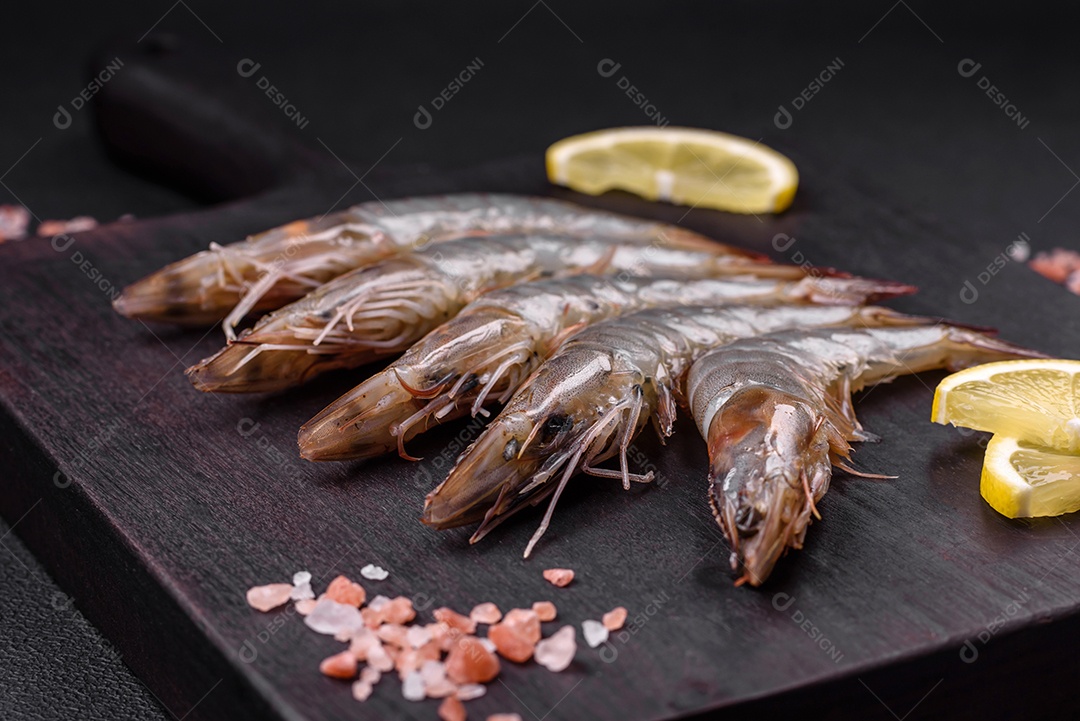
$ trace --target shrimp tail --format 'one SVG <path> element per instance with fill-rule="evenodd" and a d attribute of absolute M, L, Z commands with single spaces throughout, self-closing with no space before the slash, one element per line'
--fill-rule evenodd
<path fill-rule="evenodd" d="M 944 365 L 950 371 L 960 370 L 978 364 L 998 360 L 1033 358 L 1049 358 L 1046 354 L 992 336 L 982 331 L 949 322 L 945 351 L 947 355 Z"/>
<path fill-rule="evenodd" d="M 816 304 L 829 305 L 860 305 L 894 297 L 909 295 L 917 292 L 918 288 L 912 285 L 893 281 L 854 277 L 816 276 L 810 275 L 797 283 L 794 294 Z"/>

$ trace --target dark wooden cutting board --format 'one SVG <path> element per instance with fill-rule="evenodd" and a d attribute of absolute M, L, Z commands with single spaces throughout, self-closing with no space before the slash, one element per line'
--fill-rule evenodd
<path fill-rule="evenodd" d="M 665 718 L 711 711 L 748 715 L 825 703 L 861 718 L 929 712 L 1021 711 L 1034 702 L 1015 686 L 1024 678 L 1060 676 L 1062 693 L 1040 699 L 1047 709 L 1066 702 L 1080 602 L 1076 518 L 1010 522 L 993 512 L 977 495 L 982 438 L 928 423 L 932 391 L 941 374 L 904 379 L 861 395 L 857 409 L 865 426 L 884 440 L 857 449 L 860 467 L 899 475 L 890 482 L 836 477 L 803 551 L 785 560 L 762 589 L 734 588 L 723 540 L 706 503 L 704 443 L 684 418 L 666 448 L 647 436 L 635 444 L 641 458 L 655 466 L 658 483 L 626 494 L 616 482 L 582 477 L 568 492 L 537 555 L 525 562 L 520 554 L 540 515 L 525 512 L 473 547 L 466 531 L 436 533 L 417 522 L 423 497 L 454 460 L 449 448 L 476 435 L 476 425 L 449 426 L 416 445 L 426 460 L 414 465 L 393 457 L 368 464 L 309 464 L 296 457 L 297 427 L 359 378 L 345 373 L 278 396 L 220 397 L 194 392 L 181 369 L 218 348 L 221 334 L 143 326 L 111 312 L 113 290 L 179 257 L 294 219 L 366 199 L 478 190 L 559 195 L 589 205 L 675 222 L 792 262 L 807 262 L 916 283 L 923 291 L 894 307 L 998 327 L 1006 338 L 1061 356 L 1077 355 L 1077 298 L 1010 261 L 984 284 L 978 277 L 1003 250 L 900 211 L 789 147 L 803 175 L 796 207 L 779 218 L 743 217 L 650 204 L 620 194 L 587 199 L 546 185 L 540 154 L 454 171 L 351 166 L 264 125 L 265 109 L 251 113 L 235 91 L 234 61 L 155 38 L 101 94 L 98 112 L 106 142 L 119 160 L 226 204 L 183 216 L 112 224 L 72 237 L 0 246 L 0 435 L 7 471 L 0 509 L 83 611 L 115 642 L 123 657 L 176 718 L 435 718 L 435 702 L 404 702 L 395 678 L 384 681 L 364 706 L 352 700 L 347 685 L 320 676 L 317 662 L 341 646 L 308 631 L 293 613 L 256 614 L 243 601 L 246 588 L 310 569 L 318 585 L 376 562 L 392 574 L 368 592 L 410 595 L 426 618 L 438 604 L 465 610 L 486 599 L 508 608 L 547 598 L 558 603 L 561 623 L 580 623 L 620 604 L 630 609 L 631 626 L 601 650 L 582 649 L 564 674 L 508 664 L 485 698 L 468 704 L 473 718 L 513 710 L 528 718 Z M 554 590 L 539 574 L 552 565 L 572 567 L 579 576 L 568 589 Z M 960 294 L 967 280 L 979 291 L 975 303 Z"/>

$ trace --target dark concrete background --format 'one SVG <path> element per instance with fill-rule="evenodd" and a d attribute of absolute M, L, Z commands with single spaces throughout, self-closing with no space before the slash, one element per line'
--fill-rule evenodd
<path fill-rule="evenodd" d="M 250 57 L 307 121 L 299 135 L 313 146 L 322 143 L 343 156 L 383 163 L 455 166 L 521 153 L 540 154 L 548 143 L 569 134 L 600 127 L 651 122 L 618 83 L 625 76 L 670 124 L 717 128 L 741 134 L 818 162 L 913 215 L 927 217 L 985 243 L 985 257 L 972 257 L 973 276 L 1024 231 L 1035 249 L 1077 245 L 1073 223 L 1078 211 L 1080 154 L 1074 14 L 1051 3 L 1026 3 L 1006 11 L 970 2 L 945 5 L 918 0 L 831 4 L 827 10 L 794 3 L 658 4 L 577 4 L 554 0 L 446 5 L 247 2 L 164 1 L 147 3 L 38 4 L 5 8 L 3 132 L 0 136 L 0 202 L 22 202 L 41 218 L 149 216 L 197 208 L 198 202 L 112 165 L 97 141 L 91 110 L 73 110 L 71 126 L 61 130 L 52 118 L 87 86 L 92 55 L 111 38 L 139 39 L 152 30 L 221 45 L 240 60 Z M 16 518 L 0 523 L 0 718 L 181 718 L 160 706 L 19 543 Z M 483 66 L 422 130 L 414 123 L 415 114 L 477 58 Z M 837 59 L 843 66 L 802 109 L 794 111 L 792 100 Z M 1021 127 L 978 87 L 982 77 L 1002 91 L 1027 122 Z M 281 110 L 266 98 L 266 122 L 284 122 Z M 791 127 L 780 128 L 775 120 L 781 105 L 792 111 Z M 610 78 L 597 71 L 605 58 L 620 66 Z M 957 66 L 968 58 L 981 67 L 969 78 Z"/>

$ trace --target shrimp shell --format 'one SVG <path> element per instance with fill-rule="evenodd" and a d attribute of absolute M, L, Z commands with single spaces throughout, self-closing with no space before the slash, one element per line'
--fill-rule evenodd
<path fill-rule="evenodd" d="M 717 244 L 694 232 L 679 227 L 581 207 L 551 199 L 501 194 L 459 194 L 360 204 L 332 214 L 296 221 L 228 245 L 211 244 L 210 249 L 173 263 L 125 288 L 113 306 L 123 316 L 146 320 L 193 325 L 207 325 L 223 321 L 227 339 L 234 339 L 234 329 L 246 315 L 272 310 L 301 297 L 335 277 L 356 268 L 429 243 L 470 235 L 534 233 L 574 236 L 598 236 L 636 239 L 664 246 L 699 249 L 724 247 L 729 255 L 739 255 L 750 261 L 762 261 L 761 255 Z"/>
<path fill-rule="evenodd" d="M 943 367 L 954 370 L 989 361 L 1042 355 L 963 327 L 941 323 L 913 328 L 835 328 L 789 331 L 736 341 L 701 357 L 688 374 L 687 393 L 693 417 L 709 448 L 710 503 L 715 517 L 732 546 L 731 568 L 744 571 L 736 584 L 762 585 L 780 557 L 790 548 L 801 549 L 811 515 L 828 488 L 833 464 L 858 475 L 848 464 L 852 442 L 870 438 L 856 419 L 850 395 L 866 386 L 902 375 Z"/>
<path fill-rule="evenodd" d="M 439 324 L 456 315 L 465 305 L 487 291 L 537 277 L 558 276 L 587 272 L 662 274 L 696 277 L 742 273 L 759 264 L 748 264 L 742 255 L 729 255 L 723 246 L 711 245 L 706 249 L 659 248 L 636 239 L 529 235 L 469 237 L 445 242 L 359 268 L 330 281 L 312 293 L 264 317 L 236 342 L 188 370 L 191 380 L 200 390 L 222 392 L 260 392 L 281 390 L 303 382 L 331 369 L 356 367 L 386 356 L 401 353 Z M 766 273 L 804 272 L 799 267 L 763 264 Z"/>
<path fill-rule="evenodd" d="M 920 324 L 928 321 L 878 307 L 839 307 L 780 305 L 773 307 L 736 306 L 650 309 L 590 326 L 570 339 L 524 383 L 500 414 L 458 459 L 446 480 L 426 497 L 423 521 L 439 529 L 484 520 L 471 540 L 477 541 L 509 515 L 552 494 L 552 499 L 542 522 L 525 551 L 527 557 L 548 526 L 559 496 L 570 478 L 579 470 L 600 477 L 621 479 L 627 489 L 632 481 L 649 482 L 653 476 L 630 473 L 626 455 L 631 440 L 650 419 L 663 439 L 672 432 L 680 381 L 697 356 L 733 340 L 787 328 L 839 325 L 875 326 Z M 598 469 L 594 465 L 618 454 L 620 470 Z"/>
<path fill-rule="evenodd" d="M 680 280 L 583 275 L 564 279 L 524 283 L 486 294 L 411 347 L 403 357 L 341 397 L 302 427 L 298 439 L 301 455 L 310 460 L 342 460 L 371 457 L 395 450 L 408 459 L 403 442 L 435 425 L 459 418 L 467 413 L 487 415 L 486 406 L 506 401 L 527 377 L 568 336 L 587 325 L 644 308 L 708 304 L 802 302 L 858 305 L 875 299 L 914 292 L 912 285 L 855 278 L 804 278 L 798 281 L 747 278 Z"/>

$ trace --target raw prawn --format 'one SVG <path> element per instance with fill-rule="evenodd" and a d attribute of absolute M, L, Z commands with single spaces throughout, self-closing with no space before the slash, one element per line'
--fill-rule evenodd
<path fill-rule="evenodd" d="M 358 204 L 341 212 L 293 222 L 228 245 L 211 244 L 210 249 L 173 263 L 125 288 L 113 306 L 123 316 L 147 320 L 192 325 L 207 325 L 223 321 L 227 339 L 233 340 L 236 326 L 249 314 L 273 310 L 301 297 L 335 277 L 356 268 L 429 243 L 469 235 L 535 233 L 575 236 L 614 237 L 652 242 L 665 247 L 725 250 L 730 255 L 743 257 L 747 262 L 762 261 L 763 256 L 715 243 L 698 234 L 676 226 L 594 210 L 551 199 L 503 194 L 458 194 Z"/>
<path fill-rule="evenodd" d="M 557 500 L 571 477 L 579 470 L 600 477 L 621 479 L 627 489 L 632 481 L 649 482 L 653 475 L 630 473 L 626 455 L 631 440 L 651 419 L 662 438 L 672 434 L 679 383 L 694 360 L 714 348 L 737 339 L 789 328 L 841 325 L 862 326 L 909 325 L 929 322 L 880 307 L 855 307 L 782 305 L 774 306 L 687 307 L 645 310 L 590 326 L 564 343 L 523 385 L 477 440 L 461 455 L 445 481 L 427 496 L 422 521 L 441 529 L 483 520 L 471 541 L 476 542 L 509 515 L 548 496 L 553 496 L 542 522 L 524 552 L 527 557 L 548 526 Z M 618 454 L 620 470 L 598 469 L 595 464 Z"/>
<path fill-rule="evenodd" d="M 902 375 L 940 368 L 956 370 L 987 361 L 1042 356 L 970 329 L 942 323 L 923 327 L 899 328 L 835 328 L 785 331 L 735 342 L 706 354 L 691 367 L 686 386 L 693 417 L 709 448 L 709 496 L 715 518 L 732 546 L 731 565 L 742 573 L 737 583 L 762 584 L 784 551 L 801 548 L 812 513 L 819 518 L 816 507 L 829 487 L 832 465 L 863 476 L 849 467 L 850 442 L 869 438 L 855 417 L 850 395 L 861 388 Z"/>
<path fill-rule="evenodd" d="M 355 269 L 326 283 L 308 295 L 266 316 L 231 345 L 187 370 L 192 381 L 200 390 L 222 392 L 259 392 L 280 390 L 304 382 L 327 370 L 356 367 L 402 351 L 486 291 L 533 278 L 592 272 L 675 275 L 679 277 L 720 276 L 762 268 L 763 274 L 805 274 L 804 269 L 794 266 L 746 263 L 743 256 L 730 254 L 724 246 L 713 244 L 704 249 L 659 248 L 642 240 L 587 236 L 473 236 L 442 242 L 417 252 L 403 254 Z"/>
<path fill-rule="evenodd" d="M 583 276 L 525 283 L 486 294 L 411 347 L 404 356 L 333 403 L 301 428 L 299 438 L 300 454 L 310 460 L 345 460 L 377 456 L 395 450 L 408 459 L 403 442 L 433 426 L 466 415 L 488 414 L 484 407 L 507 400 L 535 368 L 568 336 L 588 325 L 644 308 L 711 304 L 796 302 L 854 305 L 915 291 L 914 287 L 894 282 L 853 278 L 807 277 L 797 281 L 745 278 L 688 280 Z"/>

